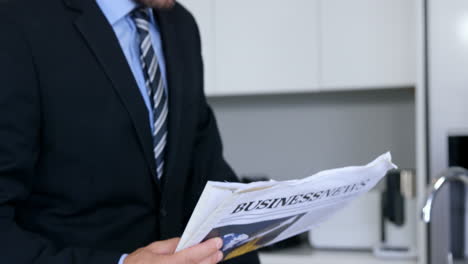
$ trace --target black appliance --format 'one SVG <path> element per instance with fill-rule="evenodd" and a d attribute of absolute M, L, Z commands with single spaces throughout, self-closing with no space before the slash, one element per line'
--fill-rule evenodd
<path fill-rule="evenodd" d="M 455 182 L 450 184 L 450 221 L 451 225 L 450 229 L 451 235 L 451 249 L 454 259 L 464 259 L 465 243 L 465 228 L 467 228 L 465 222 L 466 196 L 466 189 L 463 183 Z M 448 143 L 449 163 L 449 167 L 457 166 L 458 167 L 462 167 L 468 170 L 468 135 L 459 135 L 455 136 L 449 136 Z"/>

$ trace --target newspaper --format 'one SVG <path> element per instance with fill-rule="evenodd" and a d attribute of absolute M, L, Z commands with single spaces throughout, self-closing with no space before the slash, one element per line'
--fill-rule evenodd
<path fill-rule="evenodd" d="M 311 229 L 325 220 L 357 197 L 367 192 L 372 188 L 385 176 L 388 171 L 397 167 L 391 162 L 391 153 L 386 153 L 364 166 L 348 167 L 323 171 L 301 180 L 256 182 L 248 184 L 234 183 L 208 182 L 199 200 L 180 241 L 176 251 L 182 250 L 214 237 L 221 237 L 224 243 L 222 249 L 225 261 L 262 247 L 267 246 Z"/>

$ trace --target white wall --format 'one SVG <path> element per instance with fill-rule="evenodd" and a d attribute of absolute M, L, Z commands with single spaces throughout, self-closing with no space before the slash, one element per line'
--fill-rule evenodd
<path fill-rule="evenodd" d="M 275 179 L 282 180 L 307 176 L 320 170 L 341 166 L 363 164 L 386 151 L 392 151 L 396 164 L 403 168 L 415 168 L 415 135 L 414 98 L 413 89 L 398 89 L 383 91 L 337 92 L 327 93 L 244 97 L 209 98 L 216 114 L 225 146 L 225 156 L 238 174 L 266 174 Z"/>

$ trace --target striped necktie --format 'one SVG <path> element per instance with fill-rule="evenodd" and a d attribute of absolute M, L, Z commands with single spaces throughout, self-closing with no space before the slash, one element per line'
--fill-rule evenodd
<path fill-rule="evenodd" d="M 150 26 L 150 19 L 147 8 L 136 8 L 131 15 L 135 23 L 138 34 L 138 38 L 140 49 L 140 59 L 144 76 L 148 95 L 150 99 L 154 125 L 152 133 L 153 137 L 153 147 L 157 168 L 157 176 L 159 180 L 162 176 L 164 171 L 165 152 L 167 140 L 167 127 L 168 105 L 165 84 L 163 80 L 157 57 L 153 47 L 149 30 Z"/>

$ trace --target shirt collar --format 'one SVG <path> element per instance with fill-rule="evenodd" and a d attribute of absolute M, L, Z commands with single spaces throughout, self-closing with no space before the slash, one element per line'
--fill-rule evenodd
<path fill-rule="evenodd" d="M 125 17 L 133 10 L 138 6 L 134 1 L 130 0 L 96 0 L 97 3 L 106 17 L 109 22 L 112 26 L 120 20 Z"/>

